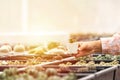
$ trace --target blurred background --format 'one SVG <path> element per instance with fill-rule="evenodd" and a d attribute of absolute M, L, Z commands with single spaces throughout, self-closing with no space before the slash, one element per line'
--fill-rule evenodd
<path fill-rule="evenodd" d="M 105 32 L 110 32 L 110 33 L 114 32 L 118 32 L 120 28 L 120 0 L 0 0 L 0 33 L 10 33 L 14 32 L 18 33 L 29 32 L 39 32 L 44 33 L 53 32 L 62 33 L 81 32 L 100 32 L 98 33 Z"/>
<path fill-rule="evenodd" d="M 0 36 L 1 34 L 14 35 L 34 34 L 51 35 L 55 35 L 57 34 L 62 36 L 66 34 L 73 33 L 83 33 L 81 32 L 88 33 L 90 32 L 95 33 L 112 33 L 119 32 L 120 26 L 120 0 L 0 0 Z M 64 37 L 59 37 L 61 40 L 61 38 L 64 39 Z M 4 39 L 7 40 L 7 38 Z M 69 36 L 64 36 L 67 37 Z"/>

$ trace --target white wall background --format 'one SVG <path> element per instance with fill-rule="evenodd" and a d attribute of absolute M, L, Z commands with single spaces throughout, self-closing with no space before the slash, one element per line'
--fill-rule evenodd
<path fill-rule="evenodd" d="M 0 33 L 17 32 L 55 32 L 53 31 L 60 32 L 101 32 L 119 32 L 120 28 L 120 0 L 0 0 Z"/>
<path fill-rule="evenodd" d="M 22 31 L 21 24 L 21 0 L 0 0 L 0 33 L 4 32 L 8 33 L 6 32 L 18 32 Z"/>

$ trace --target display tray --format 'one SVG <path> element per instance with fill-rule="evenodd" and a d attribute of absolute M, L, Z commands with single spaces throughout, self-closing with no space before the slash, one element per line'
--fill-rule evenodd
<path fill-rule="evenodd" d="M 80 69 L 84 68 L 88 69 L 87 68 L 90 70 L 95 70 L 93 71 L 103 69 L 105 69 L 113 66 L 82 66 L 78 65 L 80 66 L 76 65 L 68 65 L 64 66 L 54 65 L 46 65 L 42 67 L 47 68 L 59 68 L 64 67 L 72 69 L 78 69 L 82 68 Z"/>
<path fill-rule="evenodd" d="M 24 54 L 20 53 L 22 54 L 18 53 L 20 54 L 7 54 L 1 55 L 0 53 L 0 60 L 27 60 L 32 58 L 36 55 L 32 54 Z"/>
<path fill-rule="evenodd" d="M 42 63 L 40 61 L 39 63 L 33 60 L 0 60 L 0 71 L 2 71 L 7 68 L 12 68 L 10 67 L 19 68 L 29 66 L 37 64 L 38 64 Z"/>
<path fill-rule="evenodd" d="M 58 70 L 58 72 L 63 73 L 73 72 L 76 73 L 94 73 L 101 70 L 111 67 L 113 66 L 96 66 L 92 65 L 88 66 L 90 65 L 86 66 L 81 64 L 82 65 L 73 65 L 77 62 L 79 61 L 77 60 L 69 60 L 67 61 L 60 62 L 56 63 L 52 63 L 47 65 L 42 66 L 45 68 L 56 68 L 54 69 Z M 68 66 L 67 64 L 68 62 Z M 87 63 L 86 62 L 86 64 L 87 64 Z M 67 65 L 64 65 L 65 64 Z"/>
<path fill-rule="evenodd" d="M 86 68 L 84 67 L 89 68 L 90 68 L 90 66 L 83 66 L 77 65 L 70 65 L 62 66 L 56 65 L 52 65 L 48 64 L 50 65 L 46 65 L 42 67 L 48 68 L 52 67 L 53 68 L 65 67 L 74 68 Z M 101 68 L 108 68 L 113 66 L 91 66 L 92 67 L 94 67 L 94 69 Z"/>
<path fill-rule="evenodd" d="M 49 65 L 51 64 L 47 65 L 42 66 L 46 69 L 48 68 L 52 68 L 56 69 L 57 72 L 58 70 L 58 75 L 60 76 L 64 76 L 71 72 L 74 73 L 75 73 L 75 75 L 79 78 L 77 79 L 88 76 L 89 75 L 94 74 L 98 72 L 106 69 L 111 67 L 113 66 L 96 66 L 92 67 L 88 66 L 82 66 L 78 65 L 80 66 L 76 65 L 72 65 L 60 66 L 56 63 L 57 64 L 52 65 L 54 64 Z M 71 61 L 73 62 L 77 61 L 75 60 Z"/>
<path fill-rule="evenodd" d="M 104 54 L 95 54 L 91 55 L 94 61 L 102 61 L 109 62 L 115 60 L 120 61 L 120 55 L 116 55 Z"/>
<path fill-rule="evenodd" d="M 109 63 L 114 62 L 112 61 L 117 61 L 118 63 L 119 64 L 120 64 L 120 60 L 92 60 L 90 61 L 93 61 L 98 64 L 102 62 Z M 90 62 L 89 61 L 91 60 L 88 61 L 86 62 Z"/>
<path fill-rule="evenodd" d="M 75 73 L 75 75 L 79 78 L 81 78 L 92 74 L 94 73 Z M 58 76 L 64 76 L 68 75 L 68 73 L 58 73 Z"/>
<path fill-rule="evenodd" d="M 0 71 L 2 71 L 7 68 L 22 68 L 28 66 L 24 64 L 28 62 L 25 60 L 0 60 Z"/>
<path fill-rule="evenodd" d="M 70 57 L 73 55 L 71 54 L 45 54 L 41 55 L 29 54 L 3 54 L 5 55 L 0 55 L 0 60 L 26 60 L 35 58 L 39 58 L 39 59 L 44 61 L 47 60 L 52 60 L 50 61 L 55 60 L 59 60 L 65 58 Z"/>
<path fill-rule="evenodd" d="M 115 60 L 92 60 L 96 62 L 102 62 L 100 61 L 107 62 L 111 62 Z"/>
<path fill-rule="evenodd" d="M 77 62 L 87 62 L 85 63 L 94 62 L 95 64 L 99 64 L 101 62 L 109 63 L 114 61 L 118 61 L 119 62 L 118 60 L 77 60 L 73 59 L 75 60 L 68 60 L 62 61 L 58 63 L 53 63 L 50 65 L 58 65 L 64 63 L 71 62 L 69 63 L 75 64 Z M 68 65 L 69 65 L 69 64 L 68 63 Z M 72 64 L 72 66 L 73 66 L 73 65 Z M 98 67 L 99 67 L 99 66 L 98 65 Z"/>
<path fill-rule="evenodd" d="M 35 54 L 29 54 L 27 51 L 23 52 L 15 52 L 11 51 L 13 52 L 3 53 L 0 52 L 0 57 L 5 56 L 22 56 L 20 55 L 27 56 L 31 56 Z"/>
<path fill-rule="evenodd" d="M 0 65 L 0 71 L 3 71 L 4 69 L 11 68 L 22 68 L 27 66 L 23 65 Z"/>
<path fill-rule="evenodd" d="M 77 73 L 94 73 L 98 71 L 95 69 L 91 69 L 87 67 L 67 67 L 69 66 L 65 67 L 57 67 L 53 66 L 55 67 L 51 66 L 47 66 L 43 68 L 52 68 L 56 69 L 59 73 L 70 73 L 68 72 Z"/>

